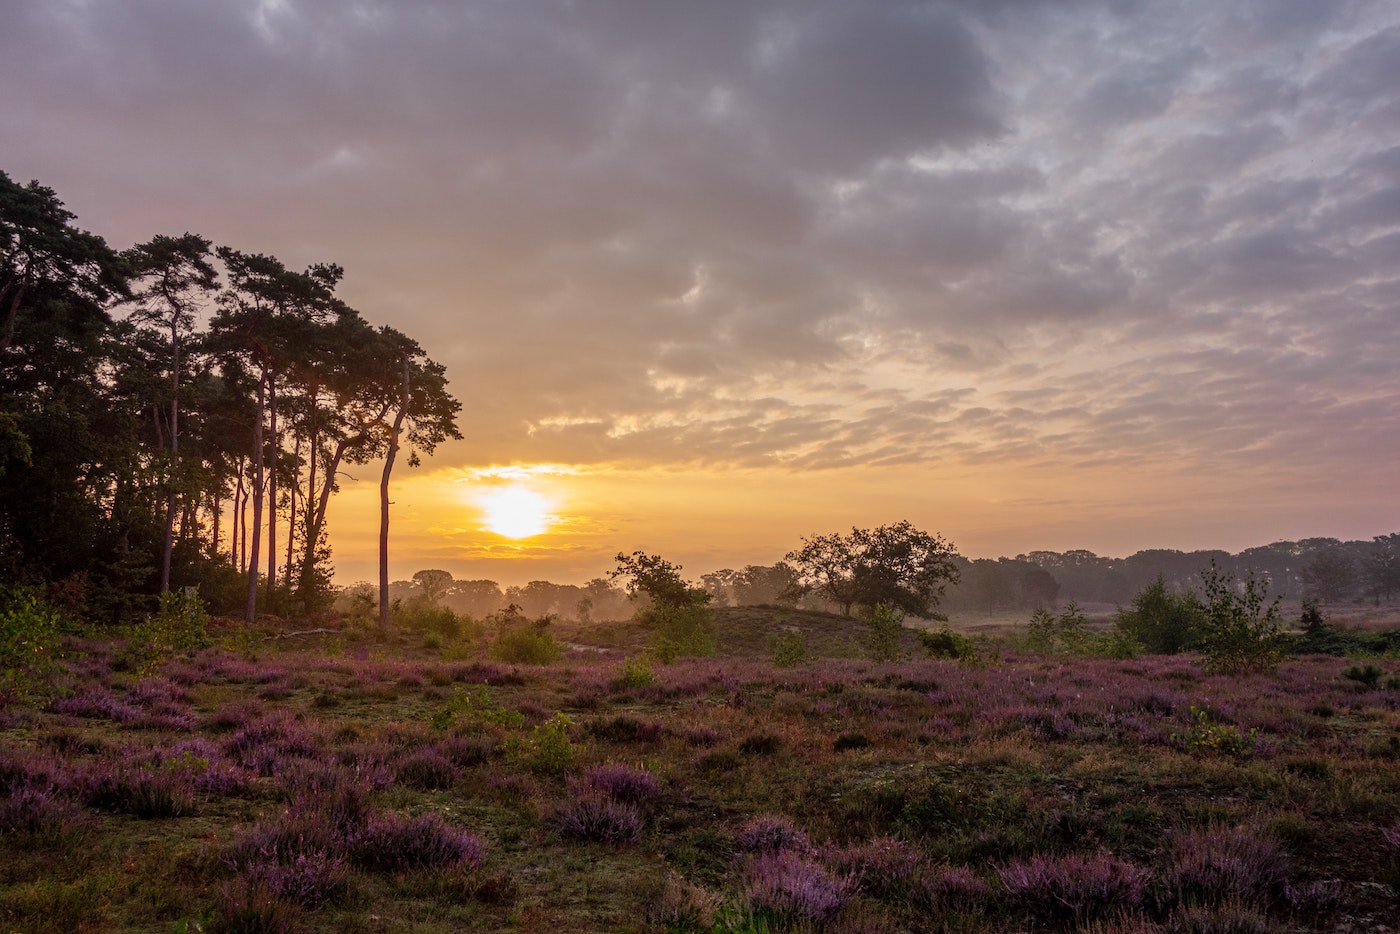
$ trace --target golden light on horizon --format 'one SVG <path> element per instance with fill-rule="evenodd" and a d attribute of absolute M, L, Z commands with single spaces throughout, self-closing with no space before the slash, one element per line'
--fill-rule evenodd
<path fill-rule="evenodd" d="M 522 484 L 511 484 L 481 494 L 477 500 L 484 513 L 483 527 L 487 530 L 511 539 L 529 538 L 544 533 L 558 520 L 551 512 L 551 503 L 545 496 Z"/>

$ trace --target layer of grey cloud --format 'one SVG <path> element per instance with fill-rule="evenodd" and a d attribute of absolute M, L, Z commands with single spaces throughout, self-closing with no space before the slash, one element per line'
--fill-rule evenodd
<path fill-rule="evenodd" d="M 120 246 L 184 228 L 298 264 L 331 259 L 348 267 L 345 294 L 373 320 L 391 321 L 423 340 L 466 403 L 464 456 L 476 459 L 791 465 L 795 469 L 958 460 L 1049 466 L 1180 462 L 1184 469 L 1243 470 L 1280 462 L 1318 478 L 1400 455 L 1394 387 L 1400 384 L 1400 12 L 1381 0 L 1339 3 L 873 2 L 862 0 L 467 2 L 0 0 L 0 169 L 56 187 L 86 225 Z"/>

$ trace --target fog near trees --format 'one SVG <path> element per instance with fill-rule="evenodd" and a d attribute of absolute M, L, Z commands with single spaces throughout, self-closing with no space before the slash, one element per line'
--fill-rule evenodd
<path fill-rule="evenodd" d="M 1148 549 L 1124 558 L 1103 557 L 1086 550 L 1038 551 L 997 559 L 954 557 L 961 581 L 949 586 L 938 607 L 944 613 L 1026 610 L 1072 603 L 1130 605 L 1137 594 L 1161 579 L 1168 593 L 1200 593 L 1203 571 L 1215 564 L 1221 571 L 1243 579 L 1252 573 L 1271 594 L 1290 602 L 1308 600 L 1323 604 L 1388 601 L 1400 594 L 1400 532 L 1360 542 L 1321 538 L 1277 542 L 1240 551 Z M 504 587 L 492 580 L 454 580 L 448 572 L 431 570 L 391 584 L 391 599 L 407 602 L 426 599 L 479 620 L 515 604 L 526 617 L 552 616 L 586 623 L 631 618 L 639 603 L 607 578 L 596 578 L 581 586 L 540 581 Z M 841 607 L 814 594 L 794 595 L 799 576 L 792 566 L 781 561 L 773 565 L 747 565 L 740 569 L 725 568 L 703 574 L 699 582 L 715 607 L 782 605 L 839 612 Z M 344 593 L 366 592 L 371 585 L 362 582 L 346 588 Z"/>

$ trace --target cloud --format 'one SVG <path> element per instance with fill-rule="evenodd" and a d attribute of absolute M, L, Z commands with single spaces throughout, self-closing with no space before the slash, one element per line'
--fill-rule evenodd
<path fill-rule="evenodd" d="M 462 461 L 725 465 L 825 471 L 861 464 L 1143 464 L 1173 457 L 1183 470 L 1246 469 L 1287 461 L 1326 476 L 1345 470 L 1347 457 L 1400 455 L 1400 428 L 1383 407 L 1400 346 L 1392 318 L 1400 280 L 1400 150 L 1396 146 L 1400 22 L 1383 2 L 1219 4 L 866 2 L 843 0 L 663 4 L 635 1 L 505 3 L 299 1 L 75 3 L 3 4 L 0 135 L 9 173 L 55 186 L 87 225 L 120 245 L 187 228 L 300 265 L 330 259 L 348 268 L 343 293 L 371 319 L 401 326 L 447 366 L 470 441 L 447 449 Z"/>

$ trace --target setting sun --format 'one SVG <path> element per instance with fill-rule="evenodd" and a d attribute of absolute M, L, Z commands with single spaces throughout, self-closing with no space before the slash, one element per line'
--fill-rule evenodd
<path fill-rule="evenodd" d="M 550 503 L 543 495 L 520 485 L 512 485 L 482 494 L 480 501 L 485 517 L 484 528 L 508 538 L 519 539 L 539 535 L 548 529 L 556 519 L 549 511 Z"/>

